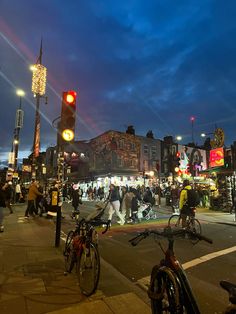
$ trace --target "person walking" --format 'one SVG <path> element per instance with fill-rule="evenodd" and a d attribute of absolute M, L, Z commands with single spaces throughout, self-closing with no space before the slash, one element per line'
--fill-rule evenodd
<path fill-rule="evenodd" d="M 5 194 L 5 198 L 6 206 L 9 210 L 10 214 L 14 213 L 13 212 L 11 204 L 12 194 L 13 190 L 12 187 L 12 183 L 13 182 L 9 181 L 7 182 L 3 185 L 2 190 L 3 190 Z"/>
<path fill-rule="evenodd" d="M 133 197 L 135 196 L 133 192 L 132 193 L 132 189 L 128 190 L 127 187 L 122 187 L 123 195 L 122 194 L 121 209 L 121 213 L 123 216 L 126 222 L 130 222 L 131 216 L 131 206 Z"/>
<path fill-rule="evenodd" d="M 3 220 L 4 218 L 4 209 L 6 206 L 5 193 L 3 189 L 4 184 L 2 183 L 0 183 L 0 232 L 3 232 L 4 230 Z"/>
<path fill-rule="evenodd" d="M 15 187 L 15 200 L 17 204 L 22 196 L 21 187 L 19 182 L 18 182 Z"/>
<path fill-rule="evenodd" d="M 80 214 L 79 208 L 79 204 L 82 204 L 81 197 L 81 192 L 78 186 L 79 185 L 75 185 L 73 186 L 72 197 L 72 203 L 73 209 L 72 214 L 72 218 L 75 218 L 75 214 Z"/>
<path fill-rule="evenodd" d="M 31 215 L 32 216 L 34 216 L 35 213 L 37 215 L 38 213 L 36 212 L 35 203 L 37 196 L 43 196 L 43 193 L 39 192 L 37 184 L 38 183 L 34 180 L 33 180 L 29 188 L 28 196 L 28 200 L 27 207 L 25 213 L 25 218 L 27 218 Z"/>
<path fill-rule="evenodd" d="M 111 184 L 110 187 L 110 191 L 108 199 L 109 199 L 108 216 L 108 220 L 110 220 L 111 222 L 113 214 L 116 213 L 117 217 L 121 220 L 117 221 L 120 225 L 124 225 L 125 221 L 123 216 L 120 212 L 120 197 L 118 188 L 113 184 Z"/>

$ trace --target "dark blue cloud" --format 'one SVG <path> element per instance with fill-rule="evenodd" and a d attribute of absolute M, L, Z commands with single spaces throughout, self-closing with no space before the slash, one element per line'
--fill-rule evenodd
<path fill-rule="evenodd" d="M 50 122 L 60 114 L 61 91 L 74 88 L 79 94 L 76 138 L 81 139 L 89 139 L 109 129 L 125 130 L 127 125 L 134 124 L 137 134 L 145 134 L 151 128 L 157 137 L 182 134 L 186 142 L 191 141 L 191 124 L 189 120 L 191 115 L 197 116 L 194 127 L 198 142 L 200 131 L 213 132 L 215 125 L 224 128 L 228 144 L 234 140 L 236 115 L 235 103 L 236 95 L 234 83 L 236 78 L 235 61 L 236 45 L 234 41 L 236 30 L 235 26 L 236 4 L 233 0 L 227 1 L 227 5 L 221 1 L 209 0 L 199 1 L 191 0 L 169 1 L 107 0 L 89 1 L 32 1 L 2 0 L 0 6 L 0 97 L 1 101 L 0 134 L 1 139 L 0 154 L 10 151 L 14 122 L 14 116 L 19 100 L 15 94 L 15 87 L 21 87 L 26 91 L 27 97 L 23 102 L 25 113 L 25 122 L 21 134 L 21 150 L 30 151 L 33 140 L 34 116 L 34 99 L 31 93 L 31 74 L 28 70 L 29 64 L 35 62 L 38 56 L 41 37 L 43 37 L 43 63 L 48 69 L 48 83 L 47 87 L 48 105 L 41 104 L 42 118 L 42 135 L 41 144 L 44 148 L 56 142 L 56 132 Z"/>

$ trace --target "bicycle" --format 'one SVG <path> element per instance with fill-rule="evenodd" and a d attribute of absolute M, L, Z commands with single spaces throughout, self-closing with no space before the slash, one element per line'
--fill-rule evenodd
<path fill-rule="evenodd" d="M 201 229 L 201 225 L 198 219 L 195 218 L 196 208 L 191 208 L 191 213 L 186 218 L 185 227 L 186 229 L 196 233 L 201 234 L 202 230 Z M 175 213 L 171 215 L 168 221 L 168 227 L 174 228 L 173 227 L 181 228 L 182 226 L 182 217 L 181 213 Z M 195 237 L 190 236 L 190 241 L 194 244 L 196 244 L 199 240 Z"/>
<path fill-rule="evenodd" d="M 172 230 L 170 227 L 166 227 L 162 232 L 155 230 L 145 230 L 132 239 L 129 240 L 134 247 L 142 240 L 153 234 L 157 236 L 164 237 L 168 239 L 168 247 L 166 251 L 163 248 L 159 243 L 165 257 L 161 260 L 159 265 L 155 265 L 152 270 L 151 275 L 150 284 L 148 290 L 148 295 L 151 300 L 152 313 L 155 314 L 163 313 L 180 314 L 186 313 L 193 314 L 199 314 L 200 311 L 195 298 L 189 282 L 180 262 L 177 259 L 174 252 L 174 238 L 183 235 L 191 235 L 199 240 L 203 240 L 212 244 L 212 240 L 202 235 L 187 229 Z"/>
<path fill-rule="evenodd" d="M 228 305 L 226 309 L 225 314 L 235 314 L 236 312 L 236 285 L 227 281 L 220 281 L 220 286 L 224 289 L 229 293 L 229 300 L 230 304 Z"/>
<path fill-rule="evenodd" d="M 82 294 L 89 296 L 95 292 L 97 288 L 99 282 L 100 274 L 100 257 L 98 247 L 98 234 L 94 227 L 105 225 L 105 229 L 102 234 L 106 233 L 110 226 L 110 220 L 106 221 L 100 220 L 105 210 L 106 206 L 103 208 L 99 207 L 95 213 L 90 214 L 87 218 L 83 218 L 76 222 L 76 226 L 75 230 L 69 231 L 67 237 L 63 254 L 65 258 L 65 274 L 71 273 L 76 264 L 76 272 L 78 281 Z"/>

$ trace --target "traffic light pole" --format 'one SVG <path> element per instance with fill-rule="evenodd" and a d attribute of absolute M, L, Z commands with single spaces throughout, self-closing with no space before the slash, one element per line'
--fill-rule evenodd
<path fill-rule="evenodd" d="M 55 243 L 55 247 L 59 247 L 60 245 L 61 226 L 61 220 L 62 216 L 61 212 L 62 200 L 62 194 L 63 176 L 63 165 L 61 162 L 62 156 L 64 160 L 64 155 L 63 150 L 61 145 L 59 143 L 58 147 L 58 151 L 57 168 L 57 178 L 59 183 L 58 194 L 57 214 L 56 219 L 56 224 Z"/>

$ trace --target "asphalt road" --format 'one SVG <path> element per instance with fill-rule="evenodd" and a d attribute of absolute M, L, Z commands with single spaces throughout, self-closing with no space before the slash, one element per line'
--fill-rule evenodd
<path fill-rule="evenodd" d="M 236 240 L 236 227 L 222 224 L 208 223 L 201 221 L 203 234 L 212 239 L 213 245 L 201 241 L 196 245 L 192 245 L 188 239 L 179 239 L 175 241 L 175 252 L 177 257 L 182 264 L 196 259 L 200 257 L 207 256 L 211 253 L 219 252 L 216 257 L 212 258 L 212 255 L 205 261 L 192 266 L 187 269 L 186 273 L 196 297 L 201 313 L 205 314 L 212 313 L 222 313 L 228 302 L 228 298 L 227 294 L 219 285 L 219 280 L 227 280 L 236 283 L 236 274 L 235 270 L 236 260 Z M 137 247 L 133 247 L 129 244 L 128 240 L 147 227 L 152 227 L 163 228 L 166 224 L 166 220 L 164 219 L 153 225 L 147 224 L 138 224 L 134 226 L 120 226 L 113 224 L 110 231 L 103 235 L 99 234 L 99 244 L 101 256 L 105 263 L 111 267 L 121 278 L 126 278 L 137 290 L 137 284 L 150 275 L 153 265 L 157 264 L 163 256 L 163 254 L 157 242 L 151 237 L 144 240 Z M 110 283 L 105 272 L 102 272 L 100 287 L 105 295 L 112 295 L 118 292 L 120 293 L 125 292 L 125 286 L 116 287 Z M 73 228 L 74 222 L 67 217 L 62 224 L 62 229 L 66 234 L 69 229 Z M 81 216 L 85 216 L 93 210 L 92 204 L 81 205 Z M 66 209 L 67 215 L 70 211 L 71 207 L 69 204 Z M 165 240 L 160 240 L 164 248 L 167 243 Z M 223 250 L 232 248 L 232 252 L 221 252 Z"/>

